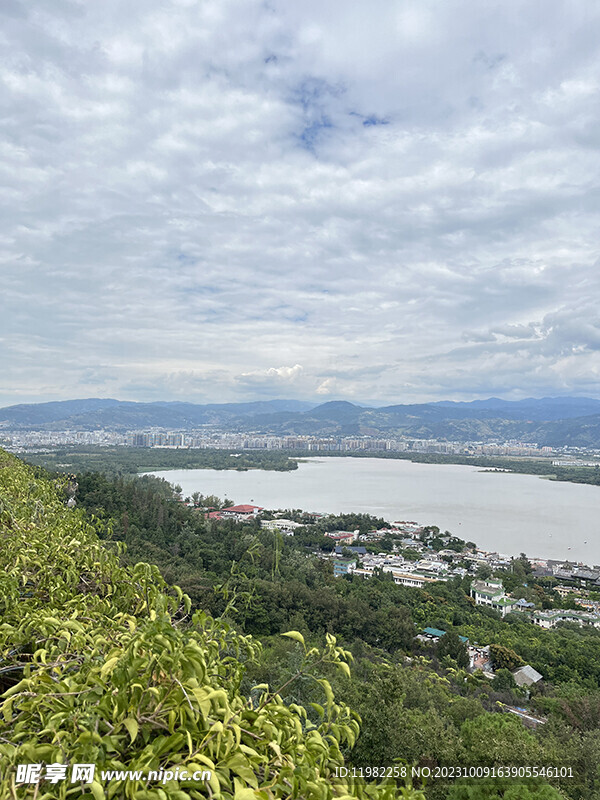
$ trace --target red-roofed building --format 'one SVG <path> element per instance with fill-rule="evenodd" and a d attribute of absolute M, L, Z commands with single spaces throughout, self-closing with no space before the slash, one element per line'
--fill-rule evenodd
<path fill-rule="evenodd" d="M 252 505 L 238 505 L 222 509 L 221 513 L 222 519 L 230 518 L 234 518 L 240 521 L 247 520 L 255 517 L 264 508 Z"/>
<path fill-rule="evenodd" d="M 211 511 L 206 514 L 206 518 L 210 520 L 218 520 L 222 519 L 221 512 L 219 511 Z"/>

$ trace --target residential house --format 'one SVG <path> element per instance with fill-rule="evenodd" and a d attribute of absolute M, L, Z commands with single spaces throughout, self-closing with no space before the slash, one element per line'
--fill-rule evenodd
<path fill-rule="evenodd" d="M 470 594 L 477 605 L 487 606 L 500 613 L 503 618 L 514 609 L 517 601 L 511 598 L 504 593 L 503 585 L 501 580 L 489 579 L 487 580 L 476 580 L 471 583 Z"/>
<path fill-rule="evenodd" d="M 423 628 L 423 633 L 417 636 L 416 638 L 425 641 L 437 642 L 440 638 L 446 634 L 446 631 L 430 627 Z M 459 634 L 459 638 L 463 643 L 468 644 L 468 638 Z"/>
<path fill-rule="evenodd" d="M 518 686 L 523 687 L 528 687 L 542 680 L 543 676 L 532 667 L 529 665 L 525 665 L 513 671 L 512 672 L 513 677 Z"/>
<path fill-rule="evenodd" d="M 468 647 L 469 660 L 470 660 L 469 668 L 472 673 L 480 669 L 487 678 L 494 678 L 494 671 L 491 658 L 489 645 L 481 646 L 475 644 Z"/>
<path fill-rule="evenodd" d="M 351 559 L 333 559 L 333 571 L 334 577 L 339 577 L 350 573 L 355 562 Z"/>
<path fill-rule="evenodd" d="M 527 601 L 526 602 L 525 598 L 520 598 L 515 604 L 513 610 L 515 611 L 528 612 L 532 612 L 535 608 L 535 604 Z"/>
<path fill-rule="evenodd" d="M 363 546 L 347 546 L 337 545 L 335 548 L 335 555 L 343 555 L 345 550 L 355 555 L 364 556 L 366 553 L 366 548 Z"/>
<path fill-rule="evenodd" d="M 332 539 L 336 544 L 343 545 L 352 545 L 357 538 L 357 534 L 350 532 L 338 531 L 330 532 L 325 534 L 327 537 Z"/>

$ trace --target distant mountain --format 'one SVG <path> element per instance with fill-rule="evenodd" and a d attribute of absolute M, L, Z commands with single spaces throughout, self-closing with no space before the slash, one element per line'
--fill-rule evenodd
<path fill-rule="evenodd" d="M 106 408 L 122 405 L 120 401 L 112 399 L 86 399 L 82 400 L 59 401 L 34 404 L 21 404 L 0 409 L 0 424 L 29 427 L 64 420 L 81 414 L 98 412 Z"/>
<path fill-rule="evenodd" d="M 400 404 L 377 408 L 364 407 L 345 401 L 331 401 L 318 405 L 292 400 L 279 400 L 204 405 L 181 402 L 136 403 L 111 399 L 93 399 L 19 405 L 0 409 L 0 427 L 5 429 L 86 430 L 130 430 L 157 427 L 176 429 L 189 429 L 207 425 L 231 431 L 286 435 L 349 436 L 406 436 L 416 438 L 490 442 L 517 439 L 555 446 L 566 444 L 575 446 L 600 447 L 600 401 L 590 398 L 562 397 L 510 401 L 494 398 L 469 402 L 445 401 L 421 404 Z"/>
<path fill-rule="evenodd" d="M 514 402 L 494 399 L 472 403 L 445 402 L 424 404 L 396 405 L 379 408 L 364 408 L 345 402 L 329 402 L 300 413 L 281 413 L 273 415 L 258 415 L 243 423 L 243 430 L 249 424 L 254 432 L 287 435 L 306 435 L 335 436 L 346 435 L 403 436 L 426 439 L 445 439 L 449 441 L 468 441 L 497 442 L 515 439 L 556 446 L 567 444 L 575 446 L 600 447 L 600 425 L 596 431 L 596 426 L 600 421 L 600 401 L 586 398 L 545 398 Z"/>
<path fill-rule="evenodd" d="M 143 403 L 105 399 L 85 399 L 79 400 L 16 405 L 0 409 L 0 427 L 5 429 L 80 430 L 91 430 L 103 428 L 113 430 L 135 429 L 146 427 L 182 428 L 208 424 L 225 424 L 239 418 L 243 419 L 270 412 L 297 413 L 310 409 L 314 404 L 293 400 L 258 401 L 247 403 L 208 404 L 204 405 L 180 402 L 165 402 Z"/>
<path fill-rule="evenodd" d="M 590 415 L 600 413 L 600 400 L 582 397 L 560 397 L 556 398 L 544 398 L 540 399 L 530 398 L 518 401 L 508 401 L 497 398 L 467 402 L 442 401 L 432 404 L 444 408 L 464 409 L 470 411 L 479 410 L 503 412 L 495 415 L 516 419 L 549 420 L 553 419 L 557 420 Z"/>

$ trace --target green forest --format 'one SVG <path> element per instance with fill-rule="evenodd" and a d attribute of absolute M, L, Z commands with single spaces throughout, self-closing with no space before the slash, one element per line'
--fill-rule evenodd
<path fill-rule="evenodd" d="M 317 557 L 332 547 L 325 530 L 367 530 L 383 522 L 360 515 L 326 519 L 288 536 L 260 528 L 260 523 L 208 520 L 202 508 L 188 508 L 168 483 L 154 477 L 85 472 L 75 478 L 24 465 L 13 456 L 0 456 L 0 488 L 3 547 L 0 553 L 0 685 L 3 726 L 0 730 L 1 797 L 154 797 L 275 798 L 393 797 L 463 800 L 600 800 L 600 633 L 566 624 L 545 632 L 515 614 L 504 619 L 470 599 L 468 577 L 415 589 L 395 585 L 389 574 L 334 578 L 330 561 Z M 108 768 L 163 768 L 194 763 L 212 769 L 212 784 L 194 786 L 173 780 L 166 788 L 125 782 L 81 787 L 58 784 L 15 788 L 14 767 L 21 762 L 63 763 L 89 760 Z M 442 767 L 522 769 L 523 777 L 410 779 L 412 767 L 435 769 Z M 466 649 L 459 635 L 492 649 L 497 674 L 493 680 L 467 670 Z M 525 559 L 504 579 L 509 590 L 535 591 L 550 606 L 554 600 L 551 584 L 532 584 Z M 534 666 L 545 678 L 528 692 L 517 687 L 509 669 L 524 663 Z M 532 731 L 505 709 L 519 706 L 546 722 Z M 447 631 L 436 645 L 415 638 L 427 626 Z M 373 766 L 400 776 L 371 780 Z M 77 508 L 68 508 L 65 501 L 74 494 Z M 526 768 L 536 768 L 539 777 L 526 777 Z M 349 777 L 336 778 L 343 765 Z"/>
<path fill-rule="evenodd" d="M 215 449 L 182 449 L 126 447 L 100 447 L 67 446 L 54 449 L 50 452 L 27 455 L 27 462 L 56 471 L 76 473 L 92 470 L 109 474 L 131 474 L 172 469 L 233 469 L 237 470 L 262 469 L 285 471 L 297 469 L 297 461 L 291 458 L 288 451 L 269 450 L 262 451 Z"/>

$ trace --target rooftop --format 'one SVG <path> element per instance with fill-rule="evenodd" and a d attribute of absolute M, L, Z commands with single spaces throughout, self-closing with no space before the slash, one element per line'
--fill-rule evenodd
<path fill-rule="evenodd" d="M 544 677 L 530 665 L 526 665 L 513 671 L 512 674 L 515 681 L 519 686 L 529 686 L 541 680 Z"/>
<path fill-rule="evenodd" d="M 445 631 L 431 627 L 427 627 L 422 630 L 425 634 L 433 637 L 440 638 L 447 633 Z M 468 638 L 459 634 L 459 639 L 464 643 L 468 643 Z"/>

